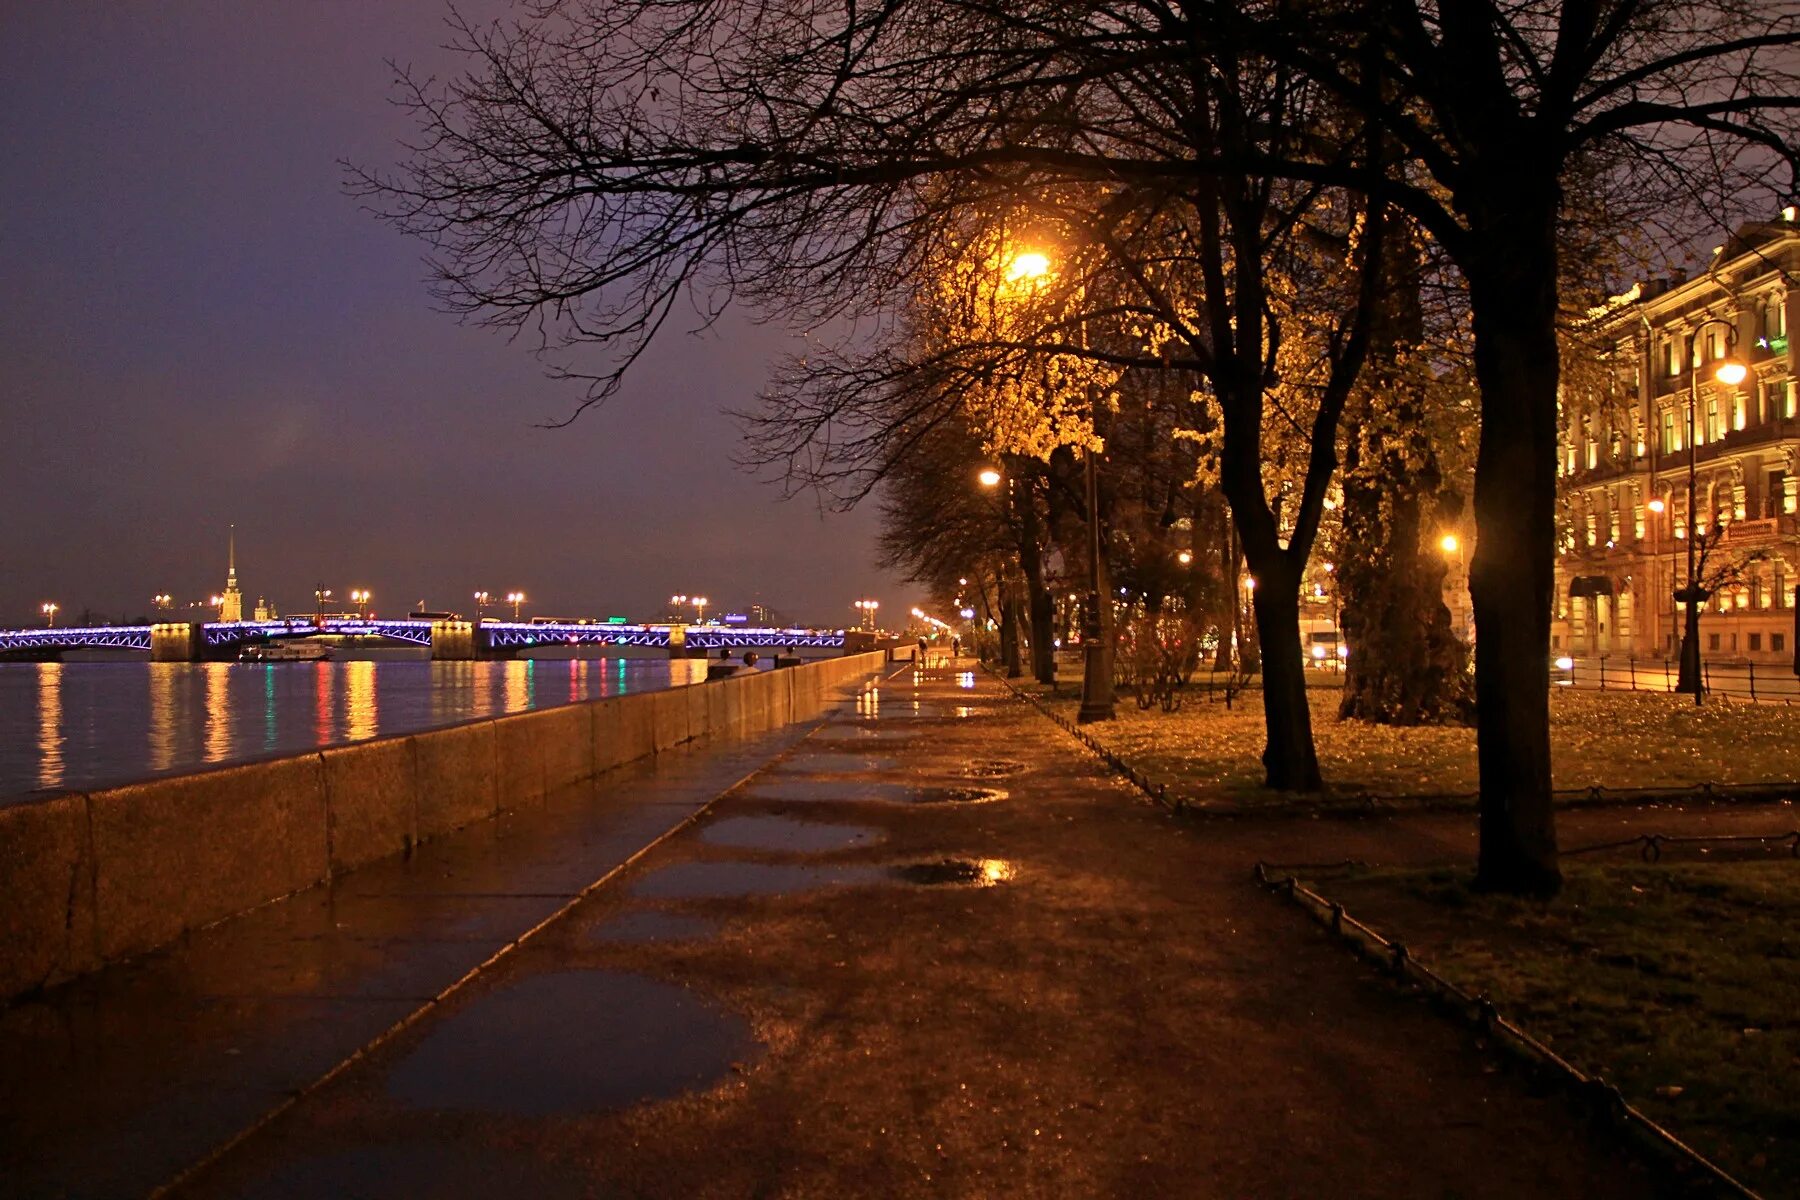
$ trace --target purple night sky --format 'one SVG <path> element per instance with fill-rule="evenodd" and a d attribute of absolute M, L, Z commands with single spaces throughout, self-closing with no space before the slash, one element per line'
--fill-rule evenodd
<path fill-rule="evenodd" d="M 737 320 L 699 337 L 677 330 L 639 366 L 624 395 L 561 431 L 534 427 L 568 412 L 579 392 L 546 379 L 529 349 L 431 310 L 419 245 L 375 220 L 341 192 L 340 158 L 386 166 L 411 128 L 389 101 L 388 58 L 447 73 L 439 1 L 306 0 L 296 3 L 189 2 L 12 4 L 0 21 L 0 111 L 7 151 L 0 161 L 0 414 L 7 517 L 0 531 L 0 624 L 36 624 L 42 601 L 109 615 L 148 613 L 153 592 L 190 600 L 223 586 L 226 523 L 235 522 L 246 605 L 265 592 L 286 610 L 308 609 L 314 585 L 372 588 L 377 611 L 395 613 L 416 603 L 468 611 L 472 590 L 526 590 L 534 613 L 660 615 L 670 592 L 700 592 L 733 605 L 760 598 L 795 617 L 833 626 L 854 622 L 851 600 L 871 594 L 902 614 L 914 597 L 873 567 L 874 510 L 823 516 L 807 498 L 788 502 L 729 463 L 740 432 L 721 409 L 749 401 L 784 337 Z"/>

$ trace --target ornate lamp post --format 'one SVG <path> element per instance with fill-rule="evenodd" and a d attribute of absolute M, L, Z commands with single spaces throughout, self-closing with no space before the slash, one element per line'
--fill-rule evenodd
<path fill-rule="evenodd" d="M 352 589 L 350 596 L 352 603 L 356 605 L 359 619 L 367 619 L 367 607 L 371 597 L 370 591 L 366 589 Z"/>
<path fill-rule="evenodd" d="M 45 602 L 40 606 L 40 610 L 46 618 L 47 623 L 47 627 L 54 628 L 55 615 L 61 606 L 54 602 Z"/>
<path fill-rule="evenodd" d="M 1704 690 L 1701 668 L 1699 638 L 1699 607 L 1711 594 L 1697 579 L 1696 516 L 1697 470 L 1696 417 L 1700 361 L 1691 362 L 1687 418 L 1688 462 L 1687 527 L 1687 584 L 1675 594 L 1675 599 L 1686 605 L 1676 691 L 1693 695 L 1696 705 L 1702 704 Z M 1699 360 L 1702 332 L 1715 324 L 1726 329 L 1725 355 L 1713 368 L 1714 378 L 1722 385 L 1735 387 L 1748 375 L 1745 365 L 1731 357 L 1737 337 L 1735 325 L 1722 318 L 1709 318 L 1698 325 L 1693 334 L 1693 359 Z"/>
<path fill-rule="evenodd" d="M 492 597 L 488 591 L 482 590 L 474 592 L 473 596 L 476 606 L 476 623 L 479 624 L 483 619 L 483 610 Z"/>

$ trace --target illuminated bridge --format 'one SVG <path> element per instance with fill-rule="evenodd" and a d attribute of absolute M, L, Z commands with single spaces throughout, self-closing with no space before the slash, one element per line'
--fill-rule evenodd
<path fill-rule="evenodd" d="M 508 656 L 531 648 L 571 646 L 617 646 L 699 651 L 726 649 L 843 648 L 847 637 L 843 631 L 705 626 L 636 625 L 608 623 L 550 623 L 334 617 L 324 619 L 162 624 L 0 630 L 0 655 L 31 656 L 83 649 L 120 649 L 144 651 L 160 662 L 234 657 L 243 646 L 320 636 L 383 640 L 432 648 L 433 658 L 458 659 Z"/>

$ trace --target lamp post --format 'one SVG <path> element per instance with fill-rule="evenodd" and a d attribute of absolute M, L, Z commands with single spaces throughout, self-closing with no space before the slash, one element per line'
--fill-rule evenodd
<path fill-rule="evenodd" d="M 1713 369 L 1715 381 L 1734 388 L 1747 376 L 1747 367 L 1731 357 L 1737 337 L 1735 325 L 1722 318 L 1707 318 L 1694 330 L 1687 418 L 1688 462 L 1687 527 L 1687 583 L 1674 597 L 1686 605 L 1676 691 L 1693 695 L 1696 705 L 1702 704 L 1704 691 L 1699 648 L 1699 608 L 1710 594 L 1697 579 L 1696 516 L 1697 469 L 1696 418 L 1702 332 L 1714 325 L 1723 326 L 1726 331 L 1725 353 Z"/>
<path fill-rule="evenodd" d="M 55 614 L 59 610 L 60 606 L 54 602 L 45 602 L 40 606 L 40 610 L 46 618 L 47 623 L 47 627 L 54 628 Z"/>
<path fill-rule="evenodd" d="M 684 594 L 672 594 L 669 600 L 671 619 L 672 623 L 680 621 L 682 616 L 681 610 L 689 601 L 689 597 Z"/>
<path fill-rule="evenodd" d="M 476 623 L 480 624 L 483 619 L 483 610 L 491 598 L 491 593 L 482 589 L 472 594 L 476 605 Z"/>
<path fill-rule="evenodd" d="M 172 595 L 167 593 L 158 593 L 152 597 L 153 607 L 161 614 L 166 614 L 172 606 Z"/>
<path fill-rule="evenodd" d="M 1651 557 L 1653 565 L 1651 591 L 1653 595 L 1656 585 L 1655 576 L 1660 573 L 1660 526 L 1667 506 L 1660 497 L 1652 497 L 1646 504 L 1646 508 L 1651 517 L 1647 523 L 1651 533 Z M 1670 592 L 1671 598 L 1669 636 L 1673 636 L 1677 620 L 1676 603 L 1674 599 L 1674 572 L 1673 549 L 1671 545 L 1670 580 Z"/>
<path fill-rule="evenodd" d="M 879 601 L 871 599 L 860 599 L 853 602 L 853 607 L 859 610 L 859 628 L 866 631 L 872 631 L 875 627 L 875 614 L 879 606 Z"/>
<path fill-rule="evenodd" d="M 1077 722 L 1083 724 L 1113 719 L 1115 715 L 1111 659 L 1106 643 L 1101 604 L 1111 602 L 1111 597 L 1103 597 L 1101 582 L 1101 543 L 1095 451 L 1090 446 L 1083 451 L 1085 501 L 1087 508 L 1089 565 L 1087 594 L 1082 635 L 1084 666 L 1081 704 L 1077 714 Z M 1048 274 L 1051 266 L 1046 255 L 1034 252 L 1017 254 L 1007 268 L 1008 281 L 1035 280 Z M 1085 318 L 1078 329 L 1078 340 L 1081 350 L 1087 349 Z M 1090 421 L 1098 408 L 1091 384 L 1088 389 Z"/>
<path fill-rule="evenodd" d="M 521 606 L 526 600 L 526 595 L 521 591 L 511 591 L 506 596 L 506 601 L 512 605 L 514 623 L 519 622 L 521 618 L 520 614 Z"/>
<path fill-rule="evenodd" d="M 366 589 L 352 589 L 350 596 L 352 603 L 356 605 L 359 619 L 367 619 L 367 606 L 372 594 Z"/>
<path fill-rule="evenodd" d="M 704 625 L 704 611 L 710 602 L 708 597 L 704 596 L 693 596 L 692 601 L 696 609 L 696 624 Z"/>

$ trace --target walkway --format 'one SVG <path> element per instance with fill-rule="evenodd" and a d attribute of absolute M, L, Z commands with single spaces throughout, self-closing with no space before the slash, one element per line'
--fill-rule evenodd
<path fill-rule="evenodd" d="M 181 1196 L 782 1196 L 1619 1197 L 1657 1194 L 1644 1171 L 1592 1139 L 1559 1100 L 1534 1096 L 1438 1017 L 1391 994 L 1299 914 L 1251 885 L 1250 862 L 1354 845 L 1358 857 L 1440 855 L 1459 839 L 1449 828 L 1334 822 L 1177 824 L 1108 777 L 1059 729 L 979 674 L 907 670 L 843 710 L 668 839 L 190 1181 Z M 27 1162 L 23 1194 L 126 1194 L 197 1159 L 194 1137 L 164 1149 L 197 1119 L 217 1134 L 284 1088 L 299 1088 L 349 1051 L 311 1036 L 320 1027 L 379 1031 L 597 880 L 629 841 L 623 826 L 589 832 L 610 808 L 597 803 L 529 836 L 544 866 L 523 873 L 490 836 L 451 840 L 433 865 L 364 872 L 335 908 L 306 897 L 221 929 L 146 974 L 182 996 L 178 1018 L 144 1013 L 145 987 L 103 975 L 94 1012 L 70 996 L 0 1024 L 0 1061 L 28 1064 L 0 1101 L 0 1174 Z M 429 892 L 395 930 L 388 902 Z M 668 823 L 637 808 L 640 837 Z M 247 1056 L 261 1065 L 242 1080 L 230 1072 Z"/>

